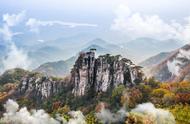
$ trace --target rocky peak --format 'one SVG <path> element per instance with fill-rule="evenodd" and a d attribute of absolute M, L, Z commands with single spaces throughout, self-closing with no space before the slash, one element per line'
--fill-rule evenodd
<path fill-rule="evenodd" d="M 91 48 L 90 52 L 82 53 L 79 56 L 71 72 L 71 83 L 74 85 L 73 92 L 75 96 L 82 96 L 87 94 L 90 92 L 96 93 L 97 92 L 104 92 L 117 86 L 120 84 L 124 84 L 125 86 L 129 86 L 134 85 L 139 82 L 142 78 L 142 72 L 139 66 L 134 65 L 129 59 L 123 58 L 122 59 L 120 55 L 114 56 L 112 56 L 108 54 L 101 56 L 100 56 L 96 58 L 95 55 L 95 50 Z"/>
<path fill-rule="evenodd" d="M 26 75 L 28 76 L 23 77 L 20 84 L 18 88 L 18 92 L 16 92 L 20 95 L 25 96 L 30 98 L 34 98 L 38 100 L 45 99 L 54 96 L 54 95 L 59 93 L 65 88 L 69 86 L 66 84 L 70 84 L 69 83 L 62 79 L 50 77 L 49 76 L 45 76 L 39 73 L 34 73 L 30 74 Z"/>
<path fill-rule="evenodd" d="M 23 77 L 20 84 L 18 88 L 18 93 L 21 95 L 37 98 L 37 100 L 45 99 L 51 97 L 64 91 L 72 92 L 75 96 L 83 96 L 88 95 L 90 96 L 96 93 L 109 91 L 107 90 L 112 89 L 120 84 L 124 84 L 125 86 L 129 86 L 134 85 L 139 82 L 140 82 L 142 78 L 142 74 L 141 70 L 139 66 L 135 66 L 130 60 L 125 58 L 120 58 L 122 57 L 118 55 L 116 56 L 112 56 L 108 54 L 97 57 L 95 57 L 95 49 L 91 49 L 89 52 L 85 52 L 81 53 L 80 54 L 74 65 L 70 75 L 64 79 L 59 79 L 47 76 L 37 73 L 31 73 Z"/>

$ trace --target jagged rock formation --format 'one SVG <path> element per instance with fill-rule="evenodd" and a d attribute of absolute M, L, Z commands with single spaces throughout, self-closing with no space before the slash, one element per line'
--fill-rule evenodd
<path fill-rule="evenodd" d="M 108 54 L 107 55 L 99 56 L 97 59 L 95 56 L 95 51 L 91 50 L 90 52 L 82 53 L 79 56 L 71 72 L 70 76 L 69 76 L 64 79 L 57 79 L 52 77 L 44 76 L 38 73 L 32 73 L 22 78 L 21 82 L 18 88 L 18 93 L 25 96 L 34 97 L 38 96 L 38 99 L 43 99 L 48 98 L 57 94 L 63 91 L 63 89 L 66 89 L 73 93 L 76 96 L 92 95 L 90 93 L 94 94 L 100 92 L 105 92 L 115 87 L 120 84 L 124 84 L 126 86 L 130 86 L 141 81 L 142 79 L 142 72 L 139 66 L 135 66 L 130 60 L 123 58 L 120 57 L 122 56 L 112 56 Z"/>
<path fill-rule="evenodd" d="M 109 88 L 111 89 L 116 86 L 120 84 L 124 84 L 124 85 L 128 86 L 132 85 L 141 81 L 142 77 L 142 72 L 139 66 L 135 66 L 130 60 L 123 58 L 120 57 L 122 56 L 110 56 L 109 54 L 101 56 L 100 55 L 97 59 L 95 56 L 95 52 L 96 51 L 92 50 L 89 52 L 85 53 L 81 53 L 72 70 L 71 75 L 71 83 L 75 85 L 74 86 L 73 93 L 77 96 L 82 96 L 90 92 L 104 92 L 108 90 Z"/>
<path fill-rule="evenodd" d="M 68 85 L 69 83 L 65 80 L 51 77 L 45 76 L 41 74 L 37 73 L 32 73 L 22 78 L 21 83 L 18 87 L 18 94 L 32 98 L 44 99 L 55 95 L 62 91 L 63 89 L 69 87 Z"/>

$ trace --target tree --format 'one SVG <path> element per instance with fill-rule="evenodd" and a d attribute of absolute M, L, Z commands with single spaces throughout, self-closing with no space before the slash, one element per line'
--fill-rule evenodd
<path fill-rule="evenodd" d="M 164 95 L 166 99 L 167 97 L 169 97 L 167 96 L 171 94 L 172 93 L 168 90 L 160 88 L 157 89 L 154 89 L 151 94 L 151 100 L 155 105 L 164 106 L 165 105 L 164 101 L 165 103 Z M 168 95 L 166 95 L 167 93 Z"/>
<path fill-rule="evenodd" d="M 123 85 L 119 85 L 119 86 L 113 89 L 111 97 L 111 104 L 117 107 L 121 106 L 119 105 L 121 96 L 122 96 L 124 89 L 125 91 L 125 86 Z"/>
<path fill-rule="evenodd" d="M 121 101 L 120 101 L 122 105 L 127 107 L 128 108 L 134 108 L 137 104 L 141 102 L 143 97 L 142 98 L 142 94 L 140 90 L 136 88 L 133 88 L 126 90 L 121 97 Z"/>
<path fill-rule="evenodd" d="M 177 122 L 177 124 L 189 124 L 190 122 L 190 105 L 188 104 L 179 104 L 177 105 L 176 105 L 169 110 L 173 113 L 173 114 L 175 118 L 175 119 Z"/>
<path fill-rule="evenodd" d="M 136 87 L 141 91 L 142 95 L 143 99 L 142 97 L 142 102 L 147 102 L 149 99 L 151 91 L 152 93 L 152 89 L 149 85 L 141 84 Z"/>

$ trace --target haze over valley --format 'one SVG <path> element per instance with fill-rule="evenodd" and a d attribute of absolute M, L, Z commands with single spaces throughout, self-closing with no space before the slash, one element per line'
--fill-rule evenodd
<path fill-rule="evenodd" d="M 141 0 L 77 0 L 22 0 L 18 1 L 14 0 L 2 0 L 0 10 L 0 124 L 189 124 L 190 120 L 190 15 L 189 0 Z"/>

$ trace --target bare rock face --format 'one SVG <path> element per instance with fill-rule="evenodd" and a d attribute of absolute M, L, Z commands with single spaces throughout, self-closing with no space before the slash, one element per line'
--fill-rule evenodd
<path fill-rule="evenodd" d="M 105 92 L 112 89 L 120 84 L 124 84 L 125 86 L 129 86 L 134 85 L 142 80 L 142 72 L 139 66 L 135 66 L 130 60 L 123 58 L 120 57 L 122 56 L 110 56 L 109 54 L 101 56 L 100 55 L 97 59 L 95 56 L 95 51 L 91 50 L 90 52 L 82 53 L 80 54 L 71 71 L 71 75 L 64 79 L 58 79 L 51 77 L 45 76 L 41 74 L 37 73 L 31 73 L 26 76 L 22 78 L 21 82 L 18 88 L 18 91 L 19 95 L 26 96 L 30 98 L 36 98 L 40 100 L 49 98 L 64 91 L 65 93 L 70 92 L 76 96 L 83 96 L 87 95 L 92 96 L 93 94 L 101 92 Z"/>
<path fill-rule="evenodd" d="M 65 84 L 64 80 L 59 80 L 54 78 L 41 75 L 37 73 L 33 73 L 35 74 L 30 74 L 25 77 L 21 80 L 21 84 L 19 85 L 18 90 L 19 94 L 22 95 L 29 97 L 41 99 L 45 99 L 59 93 L 65 86 L 66 88 L 66 82 Z"/>
<path fill-rule="evenodd" d="M 75 96 L 82 96 L 87 94 L 90 92 L 104 92 L 117 86 L 120 84 L 124 84 L 125 86 L 129 86 L 134 85 L 142 80 L 142 72 L 139 66 L 135 66 L 129 59 L 121 58 L 122 57 L 118 55 L 116 56 L 110 56 L 109 54 L 101 56 L 100 55 L 97 59 L 95 56 L 95 51 L 91 50 L 90 52 L 85 53 L 81 53 L 74 66 L 71 72 L 71 83 L 74 85 L 73 92 Z"/>

